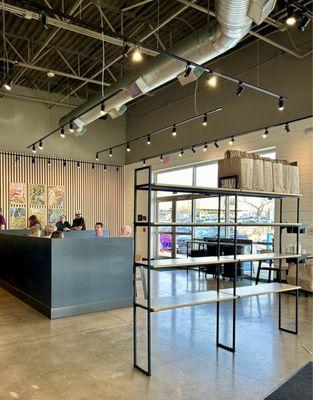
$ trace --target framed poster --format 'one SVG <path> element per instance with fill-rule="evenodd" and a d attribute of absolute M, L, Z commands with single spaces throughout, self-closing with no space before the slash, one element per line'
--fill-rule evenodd
<path fill-rule="evenodd" d="M 33 206 L 39 206 L 43 207 L 46 206 L 46 189 L 45 185 L 29 184 L 28 187 L 28 205 Z"/>
<path fill-rule="evenodd" d="M 9 202 L 10 204 L 19 205 L 26 205 L 26 184 L 24 183 L 10 183 L 9 190 Z"/>
<path fill-rule="evenodd" d="M 12 229 L 23 229 L 27 228 L 27 222 L 26 207 L 10 207 L 9 212 L 9 228 Z"/>
<path fill-rule="evenodd" d="M 64 214 L 64 210 L 62 209 L 58 209 L 52 208 L 54 209 L 48 209 L 48 222 L 54 224 L 55 224 L 59 221 L 61 216 Z"/>
<path fill-rule="evenodd" d="M 30 206 L 28 208 L 28 217 L 30 217 L 32 215 L 36 215 L 42 227 L 45 225 L 46 225 L 47 217 L 47 213 L 46 208 L 43 208 Z"/>
<path fill-rule="evenodd" d="M 48 206 L 51 207 L 55 207 L 53 206 L 60 207 L 64 207 L 65 199 L 65 191 L 64 186 L 48 186 Z"/>

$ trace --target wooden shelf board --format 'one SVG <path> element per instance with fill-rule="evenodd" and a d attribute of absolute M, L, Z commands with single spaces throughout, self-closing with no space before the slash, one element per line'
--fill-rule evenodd
<path fill-rule="evenodd" d="M 203 304 L 214 303 L 231 300 L 232 300 L 238 297 L 236 295 L 235 298 L 232 294 L 220 292 L 213 290 L 211 291 L 197 292 L 193 293 L 189 293 L 182 295 L 173 296 L 155 299 L 152 300 L 153 305 L 150 305 L 150 310 L 153 312 L 163 311 L 173 309 L 186 307 L 199 305 Z M 141 305 L 146 306 L 147 304 L 146 300 L 142 299 L 137 299 L 136 303 Z"/>
<path fill-rule="evenodd" d="M 255 296 L 267 294 L 276 293 L 295 290 L 297 289 L 301 289 L 301 287 L 282 283 L 267 283 L 265 284 L 261 284 L 249 286 L 237 287 L 236 290 L 236 295 L 240 298 Z M 221 292 L 233 295 L 233 287 L 228 289 L 220 289 Z"/>
<path fill-rule="evenodd" d="M 270 253 L 265 253 L 263 254 L 254 254 L 238 255 L 236 259 L 232 255 L 228 256 L 224 256 L 216 257 L 212 256 L 206 257 L 193 257 L 178 259 L 180 258 L 170 259 L 163 259 L 151 260 L 151 269 L 176 268 L 188 268 L 196 266 L 201 266 L 219 264 L 235 263 L 240 262 L 257 261 L 276 260 L 290 258 L 294 258 L 301 257 L 301 255 Z M 147 262 L 142 262 L 143 265 L 147 265 Z"/>

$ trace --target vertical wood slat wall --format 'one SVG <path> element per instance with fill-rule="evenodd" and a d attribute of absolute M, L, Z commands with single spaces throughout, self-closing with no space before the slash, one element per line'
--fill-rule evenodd
<path fill-rule="evenodd" d="M 104 223 L 104 227 L 110 230 L 110 236 L 118 236 L 120 228 L 124 222 L 124 176 L 123 167 L 119 167 L 118 172 L 114 166 L 108 166 L 105 172 L 103 166 L 95 164 L 95 168 L 93 170 L 91 164 L 84 164 L 82 161 L 79 169 L 76 162 L 68 162 L 64 168 L 63 164 L 63 160 L 56 160 L 51 157 L 51 166 L 48 165 L 47 159 L 35 158 L 35 164 L 32 164 L 32 159 L 21 154 L 9 154 L 4 152 L 0 152 L 0 206 L 3 210 L 7 221 L 9 221 L 9 188 L 10 182 L 19 182 L 29 184 L 60 185 L 65 186 L 65 212 L 71 224 L 76 209 L 81 210 L 86 221 L 87 229 L 93 229 L 95 222 L 100 221 Z"/>

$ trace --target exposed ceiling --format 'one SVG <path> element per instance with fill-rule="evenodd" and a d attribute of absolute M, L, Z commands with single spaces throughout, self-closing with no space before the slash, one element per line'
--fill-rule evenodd
<path fill-rule="evenodd" d="M 112 43 L 104 42 L 105 63 L 106 67 L 102 77 L 103 61 L 103 48 L 101 40 L 60 28 L 50 26 L 46 29 L 41 20 L 26 19 L 6 11 L 4 15 L 1 11 L 2 35 L 0 42 L 0 57 L 13 61 L 18 61 L 22 65 L 15 65 L 12 73 L 15 84 L 38 90 L 47 90 L 58 96 L 58 102 L 66 102 L 67 95 L 74 94 L 84 100 L 94 93 L 100 92 L 102 83 L 108 86 L 135 67 L 127 58 L 122 57 L 122 48 Z M 214 21 L 214 17 L 209 15 L 208 10 L 214 13 L 214 1 L 202 0 L 193 1 L 183 0 L 93 0 L 89 1 L 79 0 L 42 0 L 42 4 L 100 26 L 102 21 L 104 28 L 121 33 L 156 47 L 167 49 L 207 23 L 209 19 Z M 266 36 L 276 30 L 285 30 L 284 20 L 286 16 L 286 3 L 282 0 L 277 2 L 275 9 L 264 23 L 253 29 L 254 35 L 247 35 L 240 45 L 256 39 L 267 40 Z M 20 1 L 10 0 L 1 0 L 0 5 L 7 4 L 24 9 L 30 9 Z M 47 70 L 56 72 L 54 78 L 48 78 Z M 301 4 L 312 7 L 312 2 L 302 0 Z M 289 52 L 297 57 L 297 50 L 291 47 Z M 146 55 L 146 60 L 152 56 Z M 6 44 L 4 49 L 4 35 Z"/>

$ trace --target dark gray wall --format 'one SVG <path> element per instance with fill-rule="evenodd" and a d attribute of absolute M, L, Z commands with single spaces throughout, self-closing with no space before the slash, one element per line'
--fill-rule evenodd
<path fill-rule="evenodd" d="M 219 82 L 218 87 L 214 89 L 207 88 L 204 77 L 199 80 L 197 94 L 197 109 L 199 113 L 221 106 L 224 110 L 210 118 L 207 128 L 203 127 L 200 120 L 181 127 L 177 130 L 177 137 L 173 138 L 169 131 L 156 136 L 151 145 L 147 146 L 145 142 L 134 144 L 131 152 L 127 156 L 127 163 L 136 161 L 145 157 L 207 140 L 224 137 L 240 131 L 253 130 L 258 128 L 292 119 L 303 117 L 312 114 L 312 62 L 311 55 L 301 60 L 266 43 L 259 41 L 232 54 L 223 56 L 220 60 L 213 60 L 208 65 L 220 71 L 280 93 L 288 97 L 284 112 L 277 111 L 277 99 L 247 89 L 241 97 L 235 96 L 237 85 L 226 81 Z M 168 86 L 157 91 L 151 96 L 147 96 L 130 106 L 127 113 L 126 130 L 128 139 L 189 117 L 195 114 L 194 100 L 195 82 L 183 87 L 176 81 Z M 305 53 L 311 49 L 312 42 L 310 29 L 303 33 L 293 29 L 290 34 L 296 46 Z M 294 49 L 287 33 L 278 33 L 269 37 L 300 54 L 303 52 Z"/>

